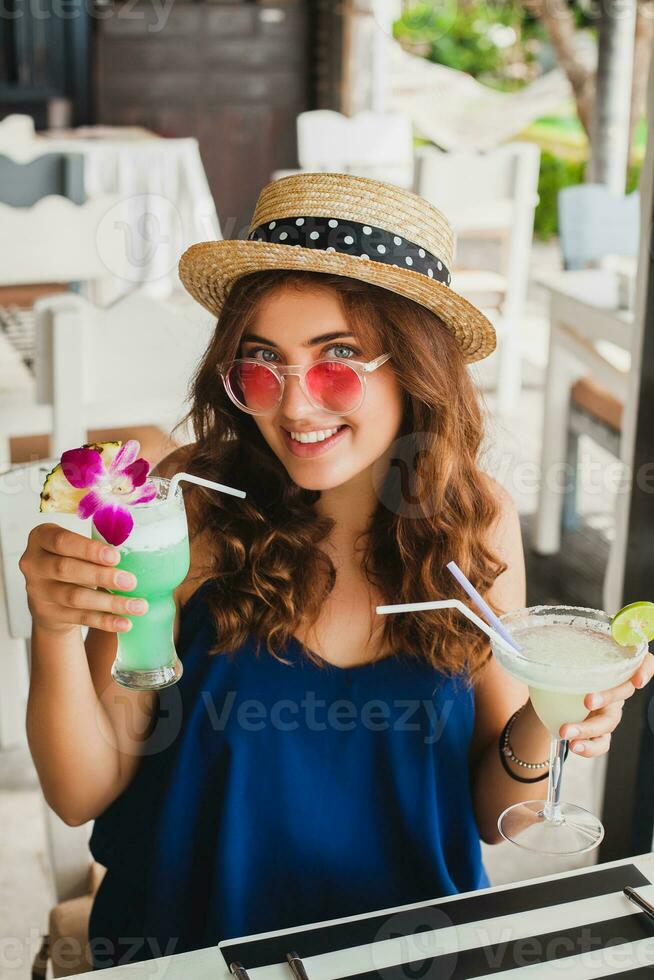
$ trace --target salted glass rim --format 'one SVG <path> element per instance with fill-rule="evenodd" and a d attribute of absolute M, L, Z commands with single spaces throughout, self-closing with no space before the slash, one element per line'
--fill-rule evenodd
<path fill-rule="evenodd" d="M 606 625 L 610 625 L 612 617 L 603 610 L 590 607 L 583 607 L 560 604 L 547 605 L 540 604 L 535 606 L 525 606 L 514 610 L 510 610 L 498 617 L 500 622 L 511 632 L 509 628 L 511 617 L 518 617 L 522 614 L 533 614 L 541 611 L 556 615 L 555 611 L 579 614 L 592 613 L 601 618 L 595 619 L 596 623 L 604 620 Z M 566 666 L 570 671 L 586 672 L 590 669 L 603 673 L 612 674 L 618 665 L 622 667 L 641 661 L 649 646 L 649 642 L 644 638 L 634 655 L 624 657 L 620 663 L 602 664 L 594 665 L 591 669 L 587 664 L 583 666 Z M 502 648 L 505 655 L 516 662 L 550 668 L 553 664 L 524 656 L 523 654 L 503 644 Z"/>

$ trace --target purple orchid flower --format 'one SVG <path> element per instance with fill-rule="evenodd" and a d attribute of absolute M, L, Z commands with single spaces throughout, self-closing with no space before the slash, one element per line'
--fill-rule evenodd
<path fill-rule="evenodd" d="M 145 481 L 151 467 L 146 459 L 137 457 L 141 445 L 135 440 L 128 440 L 120 448 L 107 470 L 99 451 L 89 448 L 79 448 L 66 451 L 61 458 L 62 470 L 69 483 L 77 489 L 90 490 L 80 500 L 77 507 L 77 515 L 83 519 L 92 517 L 94 525 L 107 542 L 115 546 L 122 544 L 132 531 L 134 523 L 129 507 L 150 501 L 156 497 L 157 491 L 155 483 Z"/>

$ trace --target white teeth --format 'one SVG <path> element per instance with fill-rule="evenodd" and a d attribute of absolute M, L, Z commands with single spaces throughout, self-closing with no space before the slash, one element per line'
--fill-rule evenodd
<path fill-rule="evenodd" d="M 323 441 L 337 432 L 340 427 L 336 427 L 328 430 L 317 430 L 309 433 L 291 432 L 290 434 L 292 439 L 301 443 L 311 443 Z"/>

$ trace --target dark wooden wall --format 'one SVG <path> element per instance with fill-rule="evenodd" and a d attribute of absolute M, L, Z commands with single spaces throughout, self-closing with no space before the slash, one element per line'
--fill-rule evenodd
<path fill-rule="evenodd" d="M 11 113 L 26 113 L 33 117 L 37 129 L 47 128 L 49 120 L 49 104 L 54 99 L 65 99 L 70 105 L 70 118 L 73 126 L 90 122 L 89 87 L 89 41 L 91 18 L 89 14 L 89 0 L 68 0 L 58 8 L 51 3 L 28 3 L 23 0 L 3 0 L 0 15 L 0 119 Z M 57 12 L 63 9 L 63 16 Z"/>
<path fill-rule="evenodd" d="M 96 23 L 94 52 L 95 121 L 99 123 L 145 126 L 164 136 L 196 136 L 226 238 L 244 237 L 259 192 L 275 169 L 297 166 L 296 115 L 316 105 L 316 8 L 310 0 L 281 0 L 277 2 L 208 2 L 192 3 L 176 0 L 164 25 L 155 30 L 157 15 L 152 4 L 130 5 L 130 12 L 142 10 L 142 18 L 113 16 Z"/>

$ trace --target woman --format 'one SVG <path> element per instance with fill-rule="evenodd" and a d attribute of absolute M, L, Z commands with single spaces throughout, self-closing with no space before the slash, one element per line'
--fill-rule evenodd
<path fill-rule="evenodd" d="M 72 825 L 96 818 L 91 851 L 108 869 L 95 901 L 89 932 L 96 968 L 203 947 L 227 938 L 414 902 L 486 886 L 479 842 L 498 843 L 497 816 L 508 804 L 533 797 L 532 781 L 546 778 L 549 735 L 527 701 L 527 689 L 498 669 L 483 634 L 452 610 L 377 618 L 376 604 L 458 595 L 445 564 L 453 558 L 498 612 L 525 605 L 525 572 L 517 513 L 509 495 L 479 468 L 483 415 L 466 364 L 491 353 L 496 341 L 489 321 L 449 287 L 453 237 L 444 215 L 420 199 L 391 185 L 338 174 L 301 175 L 270 184 L 261 193 L 247 242 L 209 242 L 194 246 L 181 257 L 180 277 L 191 294 L 220 319 L 193 383 L 191 414 L 196 440 L 158 466 L 165 477 L 182 468 L 246 490 L 245 501 L 193 487 L 185 491 L 192 541 L 191 573 L 177 592 L 176 642 L 185 669 L 179 685 L 153 694 L 126 694 L 109 679 L 117 632 L 144 608 L 103 590 L 135 588 L 133 580 L 116 581 L 102 545 L 47 525 L 34 531 L 22 560 L 34 623 L 32 679 L 28 712 L 29 741 L 48 802 Z M 625 699 L 651 678 L 650 655 L 630 682 L 586 701 L 593 709 L 584 724 L 563 727 L 574 751 L 589 758 L 606 752 Z M 501 757 L 497 740 L 510 719 L 514 762 Z M 78 624 L 91 626 L 84 648 Z"/>

